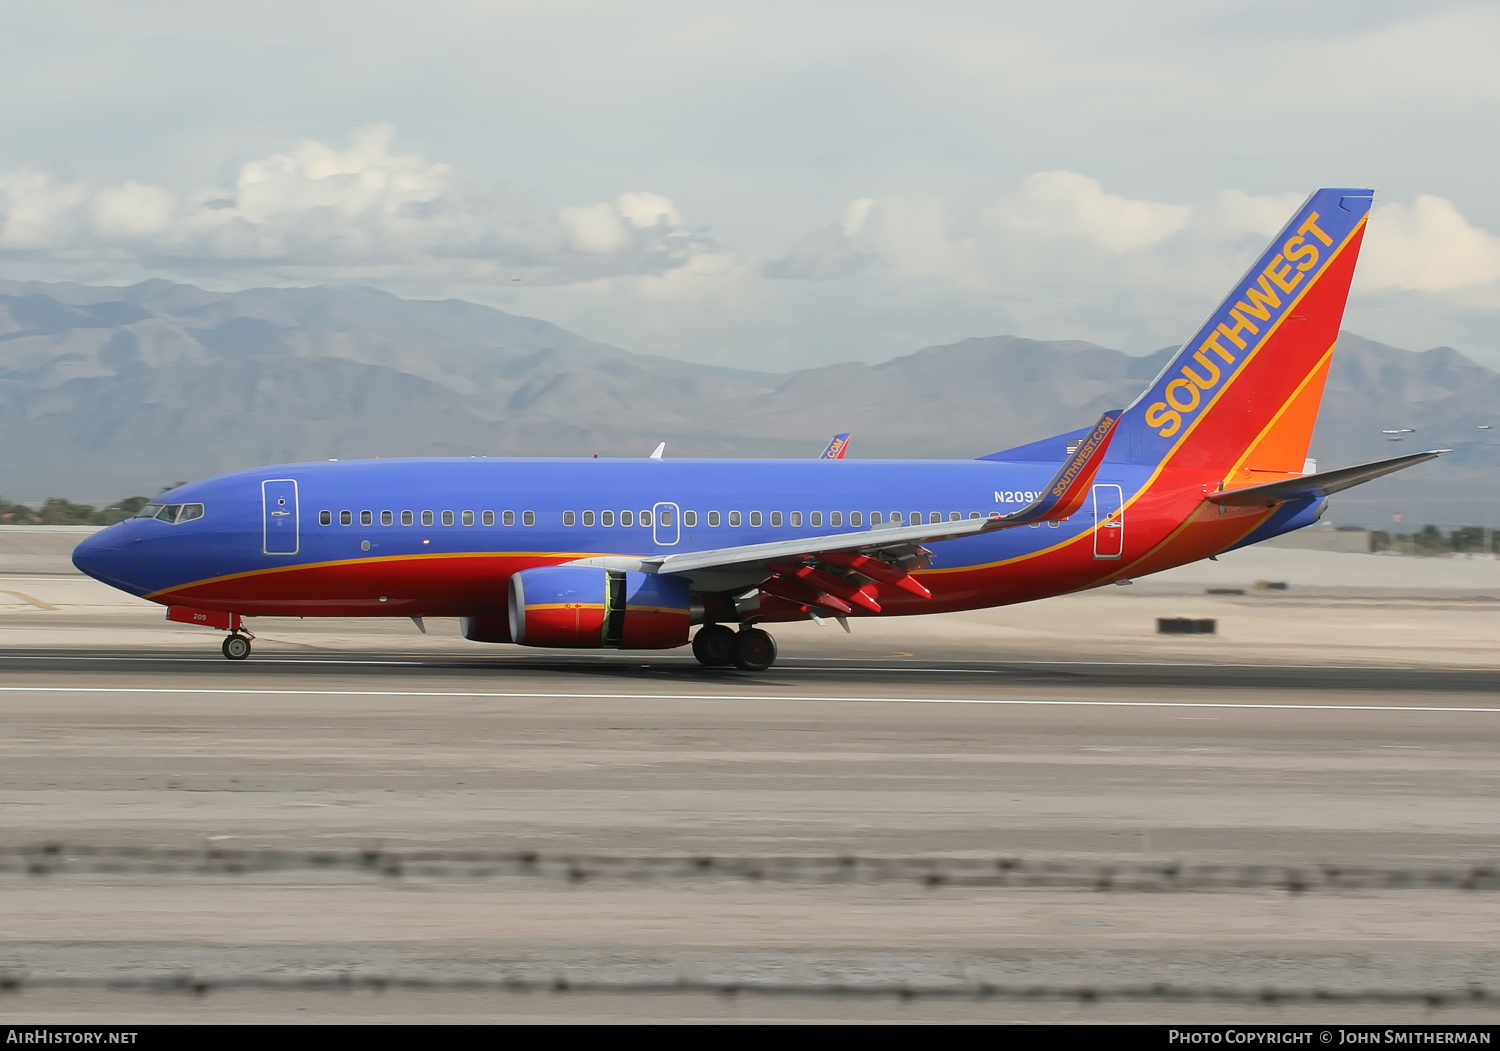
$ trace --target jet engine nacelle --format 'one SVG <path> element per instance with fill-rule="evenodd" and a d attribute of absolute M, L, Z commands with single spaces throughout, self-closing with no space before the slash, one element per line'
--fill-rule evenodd
<path fill-rule="evenodd" d="M 508 603 L 510 635 L 515 644 L 544 647 L 654 649 L 678 647 L 688 642 L 691 618 L 690 592 L 686 582 L 676 578 L 584 567 L 556 566 L 524 570 L 511 577 Z"/>

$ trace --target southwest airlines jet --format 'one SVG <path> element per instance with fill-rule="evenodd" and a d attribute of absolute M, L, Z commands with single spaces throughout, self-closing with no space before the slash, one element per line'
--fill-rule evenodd
<path fill-rule="evenodd" d="M 1324 188 L 1311 196 L 1202 327 L 1133 404 L 1079 430 L 969 461 L 852 461 L 838 458 L 845 435 L 816 460 L 566 459 L 445 458 L 315 462 L 241 471 L 181 486 L 77 547 L 74 564 L 107 584 L 168 606 L 167 619 L 225 630 L 224 656 L 238 660 L 250 654 L 250 617 L 456 617 L 470 641 L 542 647 L 664 649 L 686 645 L 705 666 L 765 670 L 777 655 L 766 625 L 783 622 L 915 615 L 1012 604 L 1092 588 L 1189 563 L 1308 525 L 1318 518 L 1329 494 L 1439 455 L 1432 451 L 1324 473 L 1305 474 L 1306 457 L 1372 198 L 1369 190 Z"/>

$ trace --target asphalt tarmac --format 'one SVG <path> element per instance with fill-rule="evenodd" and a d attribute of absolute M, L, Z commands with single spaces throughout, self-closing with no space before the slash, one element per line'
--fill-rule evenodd
<path fill-rule="evenodd" d="M 352 627 L 339 648 L 275 633 L 243 664 L 223 661 L 213 643 L 109 646 L 85 623 L 90 645 L 0 647 L 0 967 L 20 988 L 0 995 L 5 1021 L 312 1020 L 759 1020 L 866 1021 L 1493 1022 L 1500 1014 L 1500 886 L 1496 886 L 1500 669 L 1407 660 L 1389 665 L 1237 663 L 1221 649 L 1202 659 L 1029 659 L 971 644 L 853 652 L 835 635 L 794 636 L 769 674 L 705 671 L 684 655 L 538 653 Z"/>
<path fill-rule="evenodd" d="M 1500 563 L 1249 549 L 1123 587 L 970 614 L 777 630 L 783 660 L 764 676 L 700 669 L 687 654 L 560 653 L 468 644 L 448 622 L 261 621 L 250 661 L 223 661 L 216 633 L 164 622 L 161 609 L 76 576 L 66 558 L 70 535 L 0 529 L 0 1020 L 7 1022 L 296 1021 L 779 1021 L 1494 1022 L 1500 1015 L 1500 657 Z M 1216 635 L 1158 636 L 1156 617 L 1214 617 Z"/>

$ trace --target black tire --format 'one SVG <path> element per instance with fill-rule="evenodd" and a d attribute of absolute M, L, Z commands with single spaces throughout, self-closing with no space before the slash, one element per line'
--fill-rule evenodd
<path fill-rule="evenodd" d="M 737 668 L 747 671 L 764 671 L 770 668 L 777 658 L 777 648 L 774 639 L 765 631 L 755 628 L 743 629 L 735 635 L 735 650 L 734 663 Z"/>
<path fill-rule="evenodd" d="M 221 647 L 224 657 L 230 660 L 237 661 L 246 659 L 251 653 L 251 641 L 242 635 L 232 634 L 224 639 Z"/>
<path fill-rule="evenodd" d="M 736 647 L 736 633 L 725 625 L 711 624 L 700 629 L 693 638 L 692 647 L 695 658 L 705 667 L 728 667 L 735 663 Z"/>

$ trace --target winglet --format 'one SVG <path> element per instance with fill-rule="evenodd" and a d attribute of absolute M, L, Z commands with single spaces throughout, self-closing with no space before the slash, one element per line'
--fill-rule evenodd
<path fill-rule="evenodd" d="M 1087 500 L 1095 477 L 1113 438 L 1123 410 L 1113 410 L 1105 413 L 1081 441 L 1037 500 L 1021 510 L 994 520 L 997 529 L 1034 522 L 1064 520 L 1079 510 Z"/>
<path fill-rule="evenodd" d="M 842 433 L 834 436 L 830 443 L 818 458 L 828 460 L 836 460 L 843 459 L 847 451 L 851 433 Z"/>
<path fill-rule="evenodd" d="M 664 451 L 666 447 L 666 442 L 662 441 L 657 446 L 654 451 L 650 454 L 649 458 L 657 460 L 662 459 Z"/>

